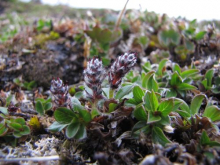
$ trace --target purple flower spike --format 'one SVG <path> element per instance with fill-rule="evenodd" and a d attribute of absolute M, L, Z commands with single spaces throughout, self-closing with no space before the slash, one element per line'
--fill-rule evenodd
<path fill-rule="evenodd" d="M 123 55 L 119 56 L 113 64 L 112 63 L 108 76 L 109 74 L 109 82 L 111 86 L 111 88 L 117 89 L 126 73 L 128 73 L 132 67 L 136 64 L 137 58 L 135 54 L 133 53 L 126 53 Z"/>
<path fill-rule="evenodd" d="M 91 99 L 99 99 L 103 98 L 102 93 L 101 85 L 105 77 L 105 71 L 103 67 L 102 61 L 97 58 L 94 57 L 94 58 L 90 60 L 87 64 L 87 67 L 84 71 L 84 80 L 86 85 L 93 91 L 93 95 L 88 94 L 88 91 L 87 93 Z"/>
<path fill-rule="evenodd" d="M 54 101 L 56 105 L 56 106 L 61 107 L 61 106 L 65 106 L 65 107 L 69 105 L 69 99 L 68 86 L 63 84 L 63 81 L 61 79 L 57 78 L 58 79 L 53 79 L 51 82 L 51 86 L 50 90 L 54 97 Z"/>

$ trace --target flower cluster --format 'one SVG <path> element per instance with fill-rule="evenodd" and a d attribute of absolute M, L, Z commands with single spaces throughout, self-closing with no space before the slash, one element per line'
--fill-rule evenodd
<path fill-rule="evenodd" d="M 108 74 L 109 78 L 109 82 L 111 86 L 112 87 L 110 88 L 117 89 L 126 73 L 128 73 L 132 67 L 136 64 L 137 58 L 135 54 L 133 53 L 126 53 L 123 55 L 119 56 L 116 60 L 111 66 L 110 70 Z"/>
<path fill-rule="evenodd" d="M 102 61 L 97 58 L 94 57 L 94 58 L 90 60 L 87 64 L 87 68 L 84 71 L 84 80 L 86 85 L 91 89 L 93 93 L 92 95 L 90 94 L 86 91 L 89 97 L 94 100 L 97 99 L 103 98 L 102 94 L 102 90 L 101 85 L 105 77 L 105 71 L 103 67 Z"/>
<path fill-rule="evenodd" d="M 57 107 L 65 106 L 66 108 L 69 104 L 69 102 L 70 98 L 69 100 L 68 86 L 63 84 L 63 81 L 61 79 L 57 78 L 58 79 L 53 79 L 51 82 L 51 86 L 50 90 L 54 97 L 54 103 L 55 103 Z"/>

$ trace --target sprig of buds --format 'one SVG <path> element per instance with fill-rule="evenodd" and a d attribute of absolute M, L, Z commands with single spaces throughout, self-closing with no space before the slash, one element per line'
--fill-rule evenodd
<path fill-rule="evenodd" d="M 58 108 L 59 107 L 63 106 L 65 107 L 69 106 L 70 100 L 70 99 L 68 91 L 68 85 L 64 85 L 62 80 L 59 78 L 55 79 L 54 78 L 51 82 L 51 85 L 50 90 L 54 97 L 54 102 Z"/>
<path fill-rule="evenodd" d="M 111 66 L 110 70 L 108 74 L 109 78 L 109 82 L 112 89 L 117 89 L 121 83 L 122 79 L 125 75 L 125 74 L 129 72 L 132 67 L 136 64 L 137 58 L 135 54 L 133 53 L 126 53 L 123 55 L 119 56 L 116 60 Z"/>
<path fill-rule="evenodd" d="M 93 93 L 92 95 L 90 94 L 86 91 L 88 96 L 90 97 L 90 99 L 94 100 L 103 98 L 101 85 L 104 79 L 106 74 L 105 73 L 105 69 L 103 67 L 102 61 L 99 59 L 95 57 L 88 62 L 87 63 L 87 67 L 84 71 L 84 80 L 86 85 L 91 89 Z"/>

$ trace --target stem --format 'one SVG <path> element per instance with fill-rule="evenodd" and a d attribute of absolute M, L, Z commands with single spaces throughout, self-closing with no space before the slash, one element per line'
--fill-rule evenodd
<path fill-rule="evenodd" d="M 95 109 L 97 109 L 97 101 L 98 103 L 97 99 L 95 99 L 92 105 L 92 110 Z"/>
<path fill-rule="evenodd" d="M 110 99 L 114 97 L 114 89 L 110 88 L 109 93 L 109 97 Z"/>

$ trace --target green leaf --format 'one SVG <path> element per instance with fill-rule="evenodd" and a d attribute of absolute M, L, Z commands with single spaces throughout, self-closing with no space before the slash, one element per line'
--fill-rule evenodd
<path fill-rule="evenodd" d="M 155 91 L 149 92 L 151 91 L 147 91 L 145 94 L 144 99 L 145 103 L 144 101 L 144 105 L 147 111 L 154 111 L 152 112 L 156 111 L 159 105 L 159 103 L 157 97 L 154 92 Z"/>
<path fill-rule="evenodd" d="M 52 102 L 52 98 L 50 96 L 48 99 L 43 102 L 46 103 Z"/>
<path fill-rule="evenodd" d="M 121 99 L 122 98 L 131 92 L 133 88 L 133 85 L 127 85 L 125 86 L 124 86 L 118 90 L 118 91 L 115 96 L 115 99 Z"/>
<path fill-rule="evenodd" d="M 183 79 L 187 78 L 198 73 L 200 71 L 197 69 L 190 69 L 183 71 L 180 75 Z"/>
<path fill-rule="evenodd" d="M 81 124 L 77 133 L 74 137 L 76 139 L 83 139 L 87 137 L 86 128 L 85 126 Z"/>
<path fill-rule="evenodd" d="M 13 134 L 15 138 L 19 138 L 23 136 L 21 132 L 19 131 L 14 131 Z"/>
<path fill-rule="evenodd" d="M 9 124 L 9 128 L 10 127 L 15 130 L 18 131 L 20 131 L 22 129 L 22 125 L 18 123 L 13 122 Z"/>
<path fill-rule="evenodd" d="M 176 110 L 177 113 L 184 118 L 187 118 L 192 116 L 187 112 L 182 110 Z"/>
<path fill-rule="evenodd" d="M 84 110 L 84 107 L 82 106 L 80 102 L 76 97 L 72 97 L 71 100 L 72 106 L 75 112 L 76 110 L 77 112 L 81 110 Z"/>
<path fill-rule="evenodd" d="M 150 111 L 148 114 L 148 117 L 147 124 L 149 124 L 157 122 L 161 120 L 161 117 L 158 115 L 154 115 L 154 112 Z"/>
<path fill-rule="evenodd" d="M 203 117 L 208 117 L 211 121 L 216 122 L 214 121 L 219 121 L 220 119 L 220 109 L 218 107 L 211 105 L 213 106 L 210 106 L 206 108 L 205 109 L 204 114 L 203 112 Z"/>
<path fill-rule="evenodd" d="M 44 115 L 44 109 L 43 104 L 39 101 L 37 101 L 35 105 L 35 108 L 37 112 L 41 115 Z"/>
<path fill-rule="evenodd" d="M 200 141 L 201 145 L 209 145 L 211 147 L 216 146 L 220 147 L 220 143 L 219 143 L 216 141 L 210 141 L 210 138 L 208 136 L 206 131 L 204 130 L 203 130 Z"/>
<path fill-rule="evenodd" d="M 124 32 L 120 29 L 114 29 L 116 30 L 112 31 L 111 40 L 113 42 L 122 37 L 122 32 Z"/>
<path fill-rule="evenodd" d="M 99 115 L 99 113 L 97 109 L 93 109 L 91 112 L 91 115 L 92 119 L 97 116 Z"/>
<path fill-rule="evenodd" d="M 131 98 L 129 99 L 125 102 L 127 106 L 128 105 L 130 106 L 134 105 L 138 105 L 139 103 L 138 104 L 134 98 Z"/>
<path fill-rule="evenodd" d="M 151 91 L 152 90 L 154 90 L 156 93 L 158 90 L 158 85 L 154 77 L 154 75 L 151 75 L 148 80 L 147 85 L 147 89 Z"/>
<path fill-rule="evenodd" d="M 0 129 L 4 127 L 5 127 L 5 123 L 0 123 Z"/>
<path fill-rule="evenodd" d="M 166 125 L 170 125 L 170 117 L 168 116 L 161 116 L 161 121 L 160 119 L 159 124 L 166 126 Z"/>
<path fill-rule="evenodd" d="M 75 116 L 74 112 L 69 109 L 68 109 L 64 107 L 60 107 L 56 109 L 54 113 L 54 116 L 57 122 L 59 122 L 61 124 L 67 124 L 71 123 L 71 122 Z"/>
<path fill-rule="evenodd" d="M 3 125 L 0 129 L 0 137 L 5 135 L 7 132 L 8 130 L 9 129 L 4 126 Z"/>
<path fill-rule="evenodd" d="M 170 90 L 166 92 L 166 98 L 172 97 L 176 97 L 177 96 L 177 92 L 173 89 L 168 89 Z"/>
<path fill-rule="evenodd" d="M 39 101 L 43 104 L 44 102 L 45 104 L 46 100 L 42 98 L 36 98 L 35 100 L 36 102 Z"/>
<path fill-rule="evenodd" d="M 151 71 L 152 69 L 151 70 L 151 65 L 149 61 L 147 61 L 143 66 L 142 64 L 142 68 L 145 73 L 147 73 Z M 143 86 L 143 85 L 142 84 L 142 86 Z"/>
<path fill-rule="evenodd" d="M 71 124 L 67 126 L 66 130 L 66 134 L 67 138 L 73 138 L 77 133 L 80 127 L 80 123 L 71 123 Z"/>
<path fill-rule="evenodd" d="M 181 69 L 179 65 L 175 63 L 173 66 L 173 72 L 178 72 L 176 73 L 181 74 Z"/>
<path fill-rule="evenodd" d="M 148 72 L 148 73 L 143 75 L 142 80 L 142 86 L 143 88 L 147 88 L 148 81 L 151 76 L 155 73 L 155 71 L 152 71 Z"/>
<path fill-rule="evenodd" d="M 168 60 L 169 59 L 163 59 L 159 64 L 156 74 L 159 76 L 162 76 L 163 72 L 163 68 L 165 67 L 166 63 Z"/>
<path fill-rule="evenodd" d="M 138 105 L 140 103 L 143 101 L 142 98 L 144 96 L 144 92 L 141 88 L 140 86 L 135 86 L 133 89 L 133 95 L 134 99 Z"/>
<path fill-rule="evenodd" d="M 24 119 L 25 118 L 18 117 L 20 118 L 16 118 L 15 121 L 17 123 L 22 124 L 20 125 L 25 125 L 26 123 Z"/>
<path fill-rule="evenodd" d="M 196 89 L 196 87 L 187 83 L 182 83 L 178 85 L 177 88 L 178 90 L 183 91 Z"/>
<path fill-rule="evenodd" d="M 140 121 L 136 123 L 132 129 L 132 134 L 131 132 L 132 137 L 134 137 L 138 138 L 139 137 L 141 132 L 145 132 L 143 133 L 148 134 L 150 131 L 150 126 L 146 124 L 146 121 Z"/>
<path fill-rule="evenodd" d="M 207 71 L 205 75 L 205 77 L 207 80 L 207 86 L 210 87 L 212 86 L 212 79 L 214 75 L 214 71 L 215 70 L 211 69 Z"/>
<path fill-rule="evenodd" d="M 44 110 L 46 111 L 51 109 L 52 107 L 52 103 L 51 102 L 47 102 L 44 106 Z"/>
<path fill-rule="evenodd" d="M 5 115 L 9 114 L 8 113 L 8 108 L 4 107 L 0 107 L 0 112 L 4 114 Z"/>
<path fill-rule="evenodd" d="M 206 78 L 201 82 L 207 91 L 209 88 L 207 79 Z"/>
<path fill-rule="evenodd" d="M 195 96 L 192 100 L 190 107 L 190 114 L 193 115 L 198 114 L 198 112 L 201 106 L 203 99 L 207 97 L 206 96 L 202 94 L 199 94 Z"/>
<path fill-rule="evenodd" d="M 171 141 L 166 137 L 161 129 L 162 128 L 160 128 L 156 126 L 154 126 L 152 132 L 152 138 L 154 142 L 154 143 L 158 143 L 162 145 L 163 146 L 164 146 L 168 143 L 171 143 Z"/>
<path fill-rule="evenodd" d="M 91 30 L 86 30 L 85 33 L 93 39 L 91 40 L 95 40 L 101 44 L 105 44 L 110 42 L 113 41 L 121 36 L 121 31 L 119 30 L 114 31 L 114 33 L 108 29 L 102 29 L 97 25 Z"/>
<path fill-rule="evenodd" d="M 170 30 L 164 30 L 159 32 L 158 35 L 158 39 L 161 44 L 166 46 L 170 46 L 171 44 L 178 45 L 180 41 L 180 37 L 181 37 L 179 33 L 172 29 L 168 29 Z"/>
<path fill-rule="evenodd" d="M 8 107 L 13 98 L 13 95 L 9 95 L 6 99 L 6 107 Z"/>
<path fill-rule="evenodd" d="M 145 49 L 147 45 L 148 45 L 150 41 L 148 37 L 146 36 L 141 36 L 140 38 L 139 36 L 139 41 L 143 49 Z"/>
<path fill-rule="evenodd" d="M 47 130 L 54 132 L 59 132 L 65 128 L 68 124 L 61 124 L 56 121 L 55 122 L 47 128 L 49 129 Z"/>
<path fill-rule="evenodd" d="M 197 33 L 194 38 L 197 40 L 199 40 L 203 39 L 205 34 L 206 34 L 206 31 L 201 31 Z"/>
<path fill-rule="evenodd" d="M 80 110 L 79 112 L 80 118 L 81 116 L 83 120 L 87 123 L 91 121 L 92 119 L 91 114 L 86 110 Z"/>
<path fill-rule="evenodd" d="M 205 130 L 203 130 L 200 141 L 201 144 L 204 145 L 210 142 L 210 140 Z"/>
<path fill-rule="evenodd" d="M 114 103 L 110 103 L 109 106 L 109 113 L 113 112 L 118 105 L 119 104 Z"/>
<path fill-rule="evenodd" d="M 188 51 L 189 50 L 192 54 L 195 50 L 195 44 L 187 39 L 183 40 L 185 41 L 184 44 L 184 45 Z"/>
<path fill-rule="evenodd" d="M 179 86 L 182 82 L 182 80 L 178 73 L 176 71 L 172 74 L 170 84 L 172 86 Z"/>
<path fill-rule="evenodd" d="M 169 99 L 169 100 L 162 101 L 159 106 L 158 111 L 160 111 L 162 115 L 162 116 L 166 116 L 169 115 L 169 114 L 172 110 L 174 105 L 173 104 L 173 99 Z"/>
<path fill-rule="evenodd" d="M 147 114 L 143 107 L 144 106 L 140 106 L 138 107 L 134 110 L 134 114 L 135 118 L 139 120 L 140 121 L 147 121 Z"/>
<path fill-rule="evenodd" d="M 30 128 L 28 126 L 24 125 L 21 132 L 22 135 L 26 135 L 30 134 Z"/>

